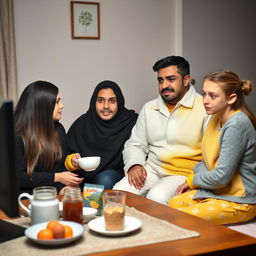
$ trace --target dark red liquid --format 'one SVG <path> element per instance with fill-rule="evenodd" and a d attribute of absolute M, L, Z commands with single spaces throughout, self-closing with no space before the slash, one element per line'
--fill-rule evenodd
<path fill-rule="evenodd" d="M 83 224 L 83 202 L 79 201 L 68 201 L 63 203 L 63 220 L 73 221 L 76 222 Z"/>

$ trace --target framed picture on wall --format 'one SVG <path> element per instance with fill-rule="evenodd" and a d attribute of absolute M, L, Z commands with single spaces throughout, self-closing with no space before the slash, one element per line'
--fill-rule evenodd
<path fill-rule="evenodd" d="M 100 7 L 98 2 L 89 2 L 75 1 L 71 1 L 70 3 L 71 15 L 71 33 L 72 39 L 100 39 Z"/>

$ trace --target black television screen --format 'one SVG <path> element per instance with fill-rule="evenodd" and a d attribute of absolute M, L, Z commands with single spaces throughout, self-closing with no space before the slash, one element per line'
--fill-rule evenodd
<path fill-rule="evenodd" d="M 5 100 L 0 99 L 0 209 L 4 211 L 9 217 L 19 217 L 18 196 L 18 182 L 16 166 L 15 155 L 15 140 L 14 133 L 13 110 L 13 105 L 11 101 Z M 24 235 L 25 228 L 0 219 L 0 243 Z"/>
<path fill-rule="evenodd" d="M 0 99 L 0 209 L 4 211 L 9 217 L 15 217 L 19 216 L 18 200 L 18 182 L 16 166 L 15 155 L 15 143 L 14 132 L 13 109 L 13 105 L 12 101 Z"/>

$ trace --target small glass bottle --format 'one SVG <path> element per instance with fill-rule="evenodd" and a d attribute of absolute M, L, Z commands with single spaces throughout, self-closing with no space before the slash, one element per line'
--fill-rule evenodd
<path fill-rule="evenodd" d="M 81 191 L 79 187 L 69 187 L 64 190 L 64 195 L 62 200 L 63 204 L 63 220 L 72 221 L 82 224 L 83 224 L 83 199 L 81 195 Z"/>

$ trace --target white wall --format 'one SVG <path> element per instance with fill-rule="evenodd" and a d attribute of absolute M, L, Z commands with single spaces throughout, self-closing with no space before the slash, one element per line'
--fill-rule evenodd
<path fill-rule="evenodd" d="M 19 93 L 23 90 L 26 85 L 35 80 L 44 80 L 52 82 L 59 87 L 63 102 L 65 107 L 62 122 L 67 130 L 75 119 L 87 110 L 90 98 L 94 88 L 100 81 L 107 79 L 115 81 L 120 85 L 126 99 L 126 106 L 139 111 L 143 104 L 150 99 L 154 98 L 158 93 L 155 73 L 151 70 L 155 61 L 168 55 L 179 54 L 181 46 L 180 38 L 181 34 L 180 0 L 99 0 L 100 4 L 101 40 L 72 40 L 70 29 L 70 1 L 66 0 L 14 0 L 15 26 L 17 54 L 18 75 Z"/>
<path fill-rule="evenodd" d="M 229 69 L 235 72 L 244 80 L 252 80 L 256 87 L 255 59 L 256 57 L 256 0 L 183 0 L 183 17 L 182 38 L 183 36 L 182 48 L 184 57 L 188 59 L 191 65 L 191 70 L 192 76 L 196 78 L 198 90 L 201 90 L 202 78 L 210 72 L 221 69 Z M 255 86 L 252 93 L 245 98 L 251 110 L 256 114 L 256 88 Z"/>

